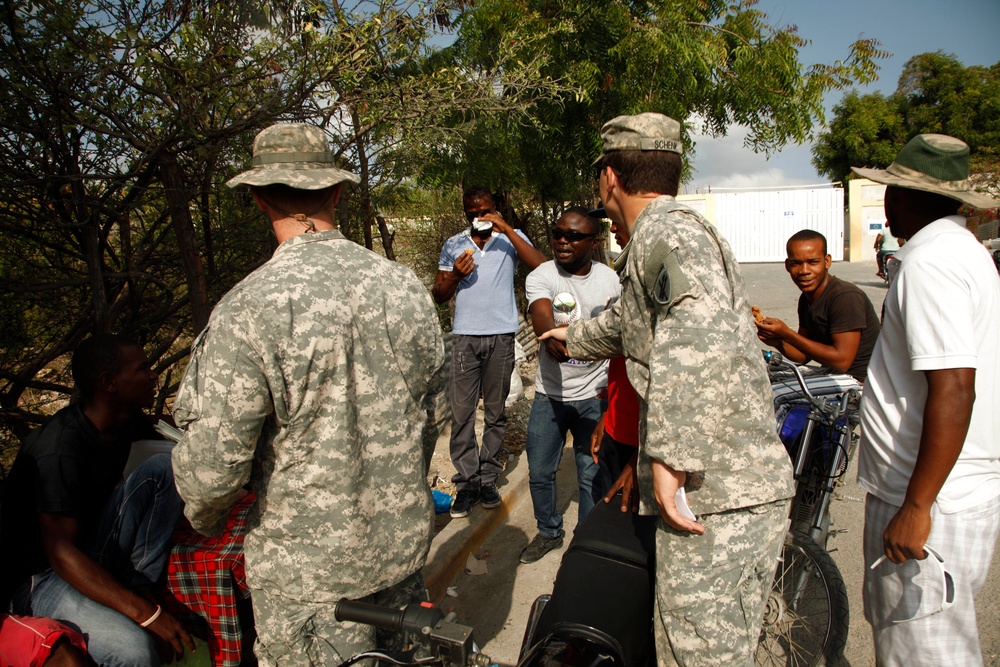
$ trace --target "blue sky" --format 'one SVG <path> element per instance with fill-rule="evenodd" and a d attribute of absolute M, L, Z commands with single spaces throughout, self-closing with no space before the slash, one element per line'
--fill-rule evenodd
<path fill-rule="evenodd" d="M 771 25 L 798 25 L 799 35 L 812 42 L 800 52 L 800 60 L 806 66 L 816 63 L 830 63 L 847 57 L 849 44 L 860 38 L 877 38 L 892 56 L 880 61 L 879 79 L 875 83 L 860 87 L 859 91 L 891 93 L 895 88 L 905 62 L 916 54 L 940 50 L 954 55 L 965 65 L 991 65 L 1000 61 L 1000 0 L 848 0 L 762 0 L 757 7 L 769 15 Z M 788 146 L 768 159 L 742 147 L 744 132 L 735 126 L 724 139 L 702 137 L 697 140 L 693 179 L 685 185 L 685 191 L 690 193 L 707 188 L 753 188 L 765 186 L 805 185 L 825 182 L 810 164 L 810 144 Z M 835 92 L 827 96 L 828 119 L 832 108 L 845 93 Z"/>

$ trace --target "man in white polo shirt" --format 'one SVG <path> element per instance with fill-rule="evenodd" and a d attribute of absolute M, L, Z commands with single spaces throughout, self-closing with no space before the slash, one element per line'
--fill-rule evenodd
<path fill-rule="evenodd" d="M 858 175 L 886 184 L 885 213 L 891 234 L 909 240 L 895 255 L 901 264 L 885 299 L 881 334 L 871 360 L 862 405 L 862 434 L 858 478 L 866 492 L 864 601 L 866 618 L 872 625 L 878 665 L 885 667 L 920 664 L 982 666 L 973 598 L 984 583 L 1000 525 L 1000 412 L 996 403 L 1000 390 L 1000 279 L 990 257 L 956 214 L 961 203 L 990 209 L 1000 202 L 972 191 L 968 183 L 969 149 L 963 141 L 945 135 L 925 134 L 910 140 L 887 170 L 853 169 Z"/>

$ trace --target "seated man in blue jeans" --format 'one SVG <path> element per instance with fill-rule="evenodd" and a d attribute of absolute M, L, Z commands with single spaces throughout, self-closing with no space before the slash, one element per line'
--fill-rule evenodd
<path fill-rule="evenodd" d="M 169 456 L 159 454 L 138 467 L 123 483 L 122 476 L 134 440 L 157 437 L 148 416 L 141 411 L 153 404 L 157 378 L 141 345 L 106 333 L 85 340 L 73 354 L 72 373 L 81 401 L 62 409 L 24 441 L 7 480 L 3 506 L 3 574 L 11 578 L 12 612 L 54 618 L 85 634 L 90 654 L 99 665 L 159 665 L 158 641 L 180 655 L 185 645 L 193 651 L 194 643 L 182 624 L 144 595 L 164 572 L 169 552 L 169 540 L 183 507 L 175 489 Z"/>
<path fill-rule="evenodd" d="M 579 521 L 583 520 L 594 505 L 592 484 L 599 468 L 590 455 L 590 438 L 606 406 L 598 396 L 608 386 L 607 361 L 580 361 L 569 357 L 564 342 L 549 340 L 540 346 L 534 401 L 529 419 L 526 449 L 529 471 L 529 486 L 539 533 L 520 554 L 521 563 L 532 563 L 563 544 L 562 518 L 557 508 L 558 493 L 556 476 L 567 434 L 572 432 L 579 491 Z M 620 296 L 620 284 L 616 273 L 609 267 L 591 259 L 602 224 L 581 207 L 572 207 L 562 215 L 551 229 L 554 260 L 541 264 L 526 278 L 526 293 L 533 327 L 536 335 L 578 320 L 591 319 Z"/>

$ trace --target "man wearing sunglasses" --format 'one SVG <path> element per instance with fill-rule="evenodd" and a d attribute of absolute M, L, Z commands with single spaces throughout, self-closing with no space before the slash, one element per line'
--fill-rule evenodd
<path fill-rule="evenodd" d="M 597 162 L 601 199 L 610 220 L 626 225 L 632 238 L 615 263 L 622 282 L 622 298 L 600 316 L 545 333 L 566 339 L 569 356 L 580 360 L 625 355 L 628 376 L 640 399 L 639 513 L 657 515 L 654 632 L 658 665 L 752 665 L 766 596 L 783 541 L 793 481 L 788 456 L 776 435 L 771 391 L 738 262 L 727 242 L 704 217 L 676 201 L 682 164 L 680 123 L 659 113 L 616 117 L 602 127 L 603 151 Z"/>
<path fill-rule="evenodd" d="M 579 490 L 578 518 L 582 522 L 594 505 L 592 484 L 599 467 L 589 454 L 590 438 L 603 411 L 603 401 L 598 397 L 607 386 L 607 361 L 580 361 L 570 357 L 563 342 L 549 338 L 540 348 L 534 400 L 529 420 L 526 448 L 529 471 L 529 485 L 539 534 L 523 550 L 520 556 L 521 563 L 533 563 L 563 544 L 563 520 L 558 510 L 556 476 L 568 432 L 572 433 Z M 553 259 L 539 266 L 526 278 L 526 292 L 532 324 L 536 334 L 579 320 L 590 319 L 608 307 L 620 294 L 619 278 L 611 268 L 592 259 L 594 247 L 601 230 L 601 221 L 588 216 L 586 208 L 572 207 L 564 213 L 551 228 Z"/>
<path fill-rule="evenodd" d="M 510 388 L 510 379 L 514 364 L 514 339 L 519 323 L 513 287 L 514 270 L 519 260 L 532 270 L 545 261 L 544 255 L 534 248 L 523 232 L 512 227 L 497 213 L 491 192 L 483 186 L 472 186 L 463 195 L 463 206 L 470 228 L 445 241 L 440 254 L 438 271 L 432 293 L 435 301 L 440 304 L 455 298 L 452 357 L 449 387 L 452 412 L 450 451 L 456 473 L 453 479 L 457 490 L 449 513 L 454 518 L 467 517 L 473 506 L 481 502 L 485 508 L 496 508 L 502 503 L 495 481 L 503 468 L 498 456 L 506 428 L 505 402 Z M 475 418 L 480 392 L 483 396 L 485 424 L 480 448 L 476 443 Z"/>
<path fill-rule="evenodd" d="M 908 242 L 893 255 L 899 263 L 884 302 L 882 329 L 872 356 L 861 406 L 862 436 L 859 448 L 858 481 L 866 491 L 864 546 L 866 569 L 863 589 L 866 619 L 872 624 L 877 664 L 887 667 L 910 665 L 983 666 L 974 601 L 986 578 L 1000 527 L 1000 412 L 997 408 L 1000 374 L 1000 283 L 991 256 L 967 229 L 959 210 L 962 204 L 983 209 L 996 208 L 1000 201 L 972 189 L 969 182 L 970 147 L 955 137 L 926 133 L 909 140 L 886 170 L 853 168 L 857 175 L 886 185 L 884 208 L 890 233 Z"/>

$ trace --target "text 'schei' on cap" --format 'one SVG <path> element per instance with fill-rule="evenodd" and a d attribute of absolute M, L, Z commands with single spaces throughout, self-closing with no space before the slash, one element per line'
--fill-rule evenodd
<path fill-rule="evenodd" d="M 602 154 L 612 151 L 627 150 L 654 151 L 667 151 L 682 154 L 681 127 L 679 122 L 662 114 L 647 112 L 641 114 L 619 116 L 605 123 L 602 128 L 602 137 L 603 141 Z"/>

